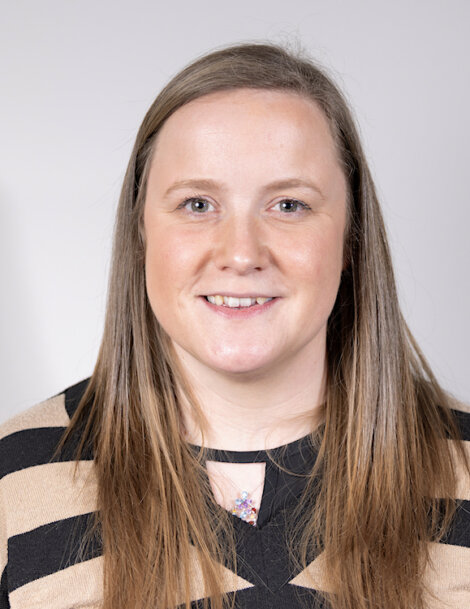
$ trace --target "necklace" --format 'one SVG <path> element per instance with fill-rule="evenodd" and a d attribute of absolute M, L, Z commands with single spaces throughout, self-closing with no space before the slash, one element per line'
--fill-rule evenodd
<path fill-rule="evenodd" d="M 254 502 L 247 491 L 242 491 L 239 497 L 235 498 L 234 506 L 231 511 L 231 513 L 239 518 L 244 521 L 254 526 L 256 526 L 258 516 L 256 506 L 255 508 L 253 504 Z"/>
<path fill-rule="evenodd" d="M 231 476 L 228 476 L 226 471 L 222 471 L 216 462 L 208 460 L 206 466 L 211 476 L 211 482 L 215 497 L 217 502 L 228 510 L 231 514 L 253 526 L 257 525 L 258 513 L 257 502 L 260 500 L 256 493 L 265 482 L 265 463 L 258 463 L 258 466 L 263 466 L 263 474 L 260 482 L 253 488 L 249 491 L 235 483 Z M 244 477 L 246 483 L 246 475 Z"/>
<path fill-rule="evenodd" d="M 240 495 L 235 498 L 231 513 L 252 526 L 257 526 L 258 511 L 255 506 L 255 502 L 251 495 L 252 495 L 265 483 L 265 476 L 263 476 L 263 480 L 250 493 L 245 490 L 241 491 Z"/>

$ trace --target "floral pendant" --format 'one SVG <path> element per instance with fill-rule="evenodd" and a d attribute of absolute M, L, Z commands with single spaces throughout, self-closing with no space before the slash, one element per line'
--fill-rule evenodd
<path fill-rule="evenodd" d="M 235 504 L 233 509 L 231 513 L 246 522 L 256 527 L 257 517 L 257 510 L 253 504 L 253 500 L 249 496 L 249 492 L 243 491 L 239 497 L 235 499 Z"/>

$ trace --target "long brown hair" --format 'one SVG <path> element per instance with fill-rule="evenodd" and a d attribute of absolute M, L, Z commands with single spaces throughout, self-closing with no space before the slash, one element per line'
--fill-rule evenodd
<path fill-rule="evenodd" d="M 422 576 L 427 560 L 426 541 L 439 539 L 452 518 L 455 467 L 446 437 L 459 439 L 447 400 L 408 329 L 399 308 L 389 249 L 375 189 L 348 104 L 330 78 L 311 60 L 272 44 L 239 44 L 203 56 L 178 73 L 156 98 L 140 127 L 126 173 L 117 215 L 106 322 L 96 368 L 67 434 L 80 426 L 82 437 L 81 450 L 87 442 L 93 443 L 99 492 L 97 521 L 104 541 L 104 609 L 171 608 L 205 596 L 216 609 L 227 601 L 221 584 L 228 571 L 219 566 L 224 563 L 237 568 L 230 520 L 224 510 L 213 504 L 201 460 L 182 439 L 179 394 L 181 390 L 202 420 L 201 411 L 184 377 L 167 336 L 148 305 L 144 276 L 144 243 L 142 220 L 148 172 L 155 140 L 165 120 L 182 105 L 211 92 L 246 87 L 293 91 L 317 103 L 327 118 L 348 183 L 349 223 L 345 246 L 347 263 L 328 327 L 327 343 L 328 375 L 323 425 L 315 432 L 320 452 L 298 512 L 299 527 L 292 532 L 294 559 L 305 565 L 312 549 L 323 552 L 329 604 L 335 609 L 419 609 L 424 606 Z M 317 493 L 314 511 L 310 506 L 309 495 Z M 460 458 L 465 459 L 462 445 L 458 443 Z M 199 595 L 192 587 L 200 581 Z"/>

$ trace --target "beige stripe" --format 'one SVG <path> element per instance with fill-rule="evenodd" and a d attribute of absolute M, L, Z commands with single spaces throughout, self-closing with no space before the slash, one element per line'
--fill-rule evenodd
<path fill-rule="evenodd" d="M 7 545 L 2 538 L 2 542 L 0 544 L 0 579 L 1 577 L 8 560 L 7 549 Z"/>
<path fill-rule="evenodd" d="M 7 421 L 0 426 L 0 439 L 18 431 L 35 428 L 50 427 L 58 427 L 67 426 L 70 420 L 65 407 L 65 393 L 61 395 L 51 398 L 32 407 Z"/>
<path fill-rule="evenodd" d="M 11 593 L 9 598 L 11 609 L 97 609 L 101 606 L 103 581 L 102 568 L 102 556 L 75 565 L 24 585 Z"/>
<path fill-rule="evenodd" d="M 424 582 L 428 589 L 426 600 L 426 609 L 465 609 L 470 607 L 470 548 L 444 544 L 430 543 L 430 550 L 431 562 L 425 573 Z"/>
<path fill-rule="evenodd" d="M 206 594 L 203 583 L 202 571 L 196 548 L 191 547 L 192 555 L 191 559 L 192 563 L 190 578 L 191 582 L 190 597 L 191 601 L 205 598 Z M 221 565 L 221 580 L 223 592 L 228 593 L 241 590 L 252 587 L 254 585 L 240 577 L 230 570 Z M 181 590 L 179 593 L 178 604 L 182 604 L 186 601 Z"/>
<path fill-rule="evenodd" d="M 98 609 L 102 598 L 102 568 L 103 558 L 99 557 L 94 559 L 75 565 L 25 585 L 10 594 L 10 601 L 11 609 L 71 609 Z M 224 592 L 230 592 L 250 588 L 252 584 L 239 577 L 226 568 L 222 568 L 222 581 Z M 204 598 L 201 573 L 197 558 L 197 552 L 194 548 L 194 563 L 192 575 L 191 601 Z M 184 602 L 183 598 L 177 602 Z"/>
<path fill-rule="evenodd" d="M 92 461 L 81 461 L 78 465 L 77 476 L 73 478 L 75 462 L 53 463 L 31 467 L 5 476 L 0 482 L 0 493 L 3 498 L 4 505 L 8 507 L 6 514 L 6 524 L 8 537 L 26 532 L 45 524 L 96 510 L 97 485 Z"/>
<path fill-rule="evenodd" d="M 438 543 L 430 543 L 430 563 L 425 571 L 424 584 L 428 591 L 425 597 L 426 603 L 426 609 L 465 609 L 470 608 L 470 548 Z M 289 583 L 293 585 L 319 590 L 325 592 L 331 592 L 324 576 L 324 564 L 322 553 Z"/>
<path fill-rule="evenodd" d="M 313 589 L 325 592 L 330 592 L 330 590 L 325 577 L 324 562 L 324 554 L 321 554 L 293 579 L 288 583 L 290 584 Z"/>

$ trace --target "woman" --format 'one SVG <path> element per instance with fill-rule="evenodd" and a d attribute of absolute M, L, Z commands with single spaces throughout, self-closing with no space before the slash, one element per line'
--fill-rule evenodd
<path fill-rule="evenodd" d="M 211 53 L 188 66 L 165 87 L 145 116 L 128 166 L 118 211 L 108 307 L 103 340 L 93 376 L 2 426 L 2 576 L 3 607 L 102 607 L 109 609 L 191 606 L 284 607 L 330 607 L 337 609 L 459 608 L 470 604 L 470 474 L 466 452 L 470 438 L 470 416 L 441 390 L 401 317 L 381 213 L 356 129 L 345 101 L 331 80 L 312 63 L 274 45 L 246 44 Z"/>

